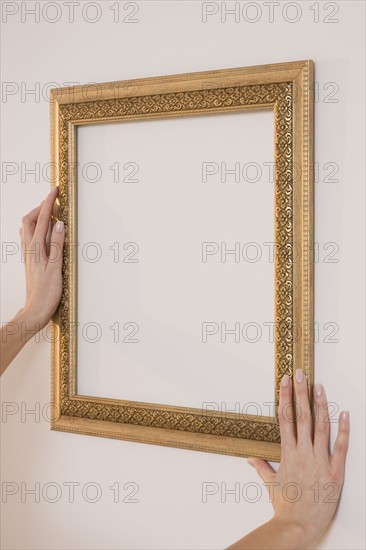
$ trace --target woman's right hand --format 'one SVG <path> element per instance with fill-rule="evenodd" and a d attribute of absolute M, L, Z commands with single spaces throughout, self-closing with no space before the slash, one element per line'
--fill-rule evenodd
<path fill-rule="evenodd" d="M 306 548 L 315 543 L 328 527 L 336 511 L 344 481 L 345 463 L 349 440 L 350 425 L 348 411 L 340 413 L 337 436 L 332 455 L 329 450 L 330 424 L 328 413 L 327 400 L 324 388 L 320 383 L 314 386 L 314 406 L 315 412 L 314 437 L 312 437 L 312 417 L 309 403 L 307 382 L 302 371 L 297 370 L 294 382 L 296 401 L 296 414 L 294 419 L 292 381 L 286 374 L 282 380 L 280 389 L 279 418 L 281 437 L 281 461 L 277 472 L 267 462 L 256 458 L 251 458 L 247 461 L 253 465 L 268 488 L 274 510 L 274 521 L 285 529 L 294 526 L 302 535 L 302 541 Z"/>

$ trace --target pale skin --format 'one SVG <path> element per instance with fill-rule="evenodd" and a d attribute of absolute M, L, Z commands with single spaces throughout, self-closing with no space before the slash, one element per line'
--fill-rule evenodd
<path fill-rule="evenodd" d="M 298 369 L 293 381 L 286 375 L 282 378 L 280 390 L 279 418 L 281 437 L 281 461 L 277 472 L 265 461 L 257 458 L 248 459 L 266 485 L 272 502 L 274 513 L 271 519 L 229 547 L 230 550 L 247 549 L 305 549 L 313 547 L 328 528 L 336 511 L 344 480 L 345 463 L 349 440 L 350 424 L 348 411 L 342 411 L 338 420 L 338 431 L 332 454 L 329 450 L 330 436 L 330 427 L 325 390 L 321 384 L 314 385 L 314 423 L 312 419 L 308 395 L 308 387 L 302 371 Z M 293 398 L 293 384 L 297 411 L 294 415 Z"/>
<path fill-rule="evenodd" d="M 24 306 L 9 323 L 5 324 L 1 329 L 0 339 L 1 375 L 25 345 L 37 332 L 45 327 L 56 310 L 60 301 L 62 288 L 62 253 L 64 242 L 64 230 L 62 222 L 56 223 L 51 231 L 50 224 L 52 209 L 58 193 L 57 186 L 48 195 L 44 201 L 22 218 L 20 237 L 26 276 L 26 297 Z"/>
<path fill-rule="evenodd" d="M 338 431 L 333 451 L 329 450 L 330 436 L 330 426 L 327 408 L 327 400 L 324 388 L 321 384 L 314 385 L 314 420 L 312 416 L 308 395 L 308 387 L 302 371 L 298 369 L 293 381 L 286 374 L 281 381 L 279 409 L 278 413 L 281 436 L 281 461 L 277 472 L 267 462 L 258 458 L 249 458 L 248 462 L 254 467 L 266 486 L 273 506 L 273 518 L 230 546 L 229 550 L 250 549 L 289 549 L 293 550 L 313 547 L 329 527 L 337 508 L 344 480 L 345 464 L 348 447 L 350 426 L 348 411 L 341 411 L 338 422 Z M 40 330 L 46 326 L 59 305 L 62 289 L 62 252 L 64 244 L 64 228 L 62 223 L 55 224 L 51 231 L 50 223 L 52 210 L 58 191 L 56 187 L 41 204 L 23 217 L 20 235 L 25 261 L 26 283 L 26 297 L 24 306 L 9 323 L 0 329 L 1 375 L 28 341 Z"/>

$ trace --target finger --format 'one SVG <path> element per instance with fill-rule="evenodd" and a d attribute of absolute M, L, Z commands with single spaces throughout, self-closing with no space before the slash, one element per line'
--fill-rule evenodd
<path fill-rule="evenodd" d="M 312 440 L 311 436 L 312 430 L 312 420 L 309 402 L 308 387 L 306 379 L 302 370 L 297 368 L 295 375 L 295 386 L 296 404 L 295 415 L 297 434 L 297 446 L 312 446 Z"/>
<path fill-rule="evenodd" d="M 46 246 L 46 237 L 54 203 L 58 192 L 58 187 L 55 187 L 48 195 L 45 200 L 39 214 L 36 226 L 34 233 L 34 241 L 39 242 L 42 248 Z"/>
<path fill-rule="evenodd" d="M 247 459 L 248 464 L 249 464 L 255 468 L 259 476 L 260 476 L 264 483 L 268 483 L 273 482 L 276 475 L 276 471 L 264 460 L 257 458 L 251 457 Z"/>
<path fill-rule="evenodd" d="M 293 407 L 292 382 L 289 376 L 286 373 L 282 378 L 280 386 L 280 393 L 278 415 L 281 438 L 281 456 L 283 456 L 296 446 L 296 441 L 294 420 Z"/>
<path fill-rule="evenodd" d="M 49 254 L 51 240 L 52 226 L 51 220 L 50 219 L 48 226 L 46 237 L 45 242 L 46 240 L 46 251 L 47 257 Z"/>
<path fill-rule="evenodd" d="M 314 455 L 329 459 L 329 438 L 330 434 L 328 409 L 327 400 L 324 388 L 321 384 L 315 384 L 314 389 L 314 410 L 315 414 L 314 433 Z"/>
<path fill-rule="evenodd" d="M 21 260 L 25 268 L 25 261 L 24 250 L 25 246 L 23 234 L 23 228 L 22 225 L 19 229 L 20 244 L 21 256 Z"/>
<path fill-rule="evenodd" d="M 33 238 L 35 229 L 37 222 L 37 220 L 43 205 L 44 200 L 37 207 L 32 210 L 22 218 L 22 226 L 20 231 L 22 240 L 22 244 L 28 249 L 31 242 Z"/>
<path fill-rule="evenodd" d="M 57 221 L 52 230 L 51 235 L 49 255 L 49 264 L 55 265 L 56 268 L 61 269 L 62 266 L 63 252 L 65 234 L 64 227 L 64 223 L 61 221 Z"/>
<path fill-rule="evenodd" d="M 339 419 L 338 428 L 338 432 L 336 440 L 334 446 L 333 455 L 331 459 L 331 467 L 336 479 L 339 479 L 341 483 L 343 483 L 345 462 L 348 449 L 349 441 L 350 424 L 348 411 L 343 411 L 340 415 Z"/>

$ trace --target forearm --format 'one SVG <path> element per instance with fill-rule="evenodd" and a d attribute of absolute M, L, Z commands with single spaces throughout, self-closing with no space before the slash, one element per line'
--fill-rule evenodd
<path fill-rule="evenodd" d="M 230 546 L 227 550 L 273 550 L 277 549 L 286 550 L 295 550 L 308 548 L 312 542 L 307 539 L 306 534 L 301 526 L 289 523 L 274 517 L 273 518 Z"/>
<path fill-rule="evenodd" d="M 33 318 L 25 309 L 21 309 L 11 321 L 3 325 L 0 330 L 0 374 L 4 374 L 3 373 L 11 362 L 21 350 L 28 341 L 41 329 L 40 323 Z"/>

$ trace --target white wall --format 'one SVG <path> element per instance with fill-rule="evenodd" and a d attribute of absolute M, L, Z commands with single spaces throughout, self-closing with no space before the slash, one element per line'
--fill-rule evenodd
<path fill-rule="evenodd" d="M 49 105 L 42 93 L 49 84 L 87 83 L 306 59 L 315 60 L 318 95 L 315 112 L 315 156 L 320 168 L 315 190 L 316 240 L 319 244 L 319 260 L 316 264 L 316 320 L 319 324 L 319 340 L 315 347 L 315 380 L 325 384 L 328 396 L 337 410 L 350 409 L 351 439 L 342 500 L 335 519 L 320 548 L 364 548 L 364 298 L 364 171 L 364 2 L 287 2 L 275 7 L 273 23 L 269 22 L 269 7 L 261 3 L 242 2 L 240 20 L 221 22 L 219 12 L 203 23 L 201 2 L 138 2 L 137 23 L 122 22 L 134 8 L 121 3 L 120 23 L 113 23 L 112 1 L 99 3 L 101 20 L 93 24 L 81 18 L 82 2 L 75 6 L 75 22 L 70 24 L 68 8 L 59 1 L 60 20 L 53 24 L 45 20 L 56 17 L 51 5 L 37 24 L 29 14 L 22 23 L 21 10 L 33 8 L 34 2 L 2 2 L 2 81 L 14 84 L 13 94 L 2 98 L 2 162 L 24 163 L 27 168 L 39 161 L 41 169 L 49 162 Z M 52 432 L 46 419 L 49 399 L 49 344 L 43 340 L 29 343 L 2 379 L 2 400 L 15 414 L 2 418 L 2 482 L 13 482 L 18 491 L 3 505 L 2 547 L 7 549 L 222 548 L 271 517 L 271 507 L 265 492 L 256 504 L 242 498 L 237 504 L 231 496 L 222 504 L 219 494 L 202 503 L 202 483 L 206 481 L 231 485 L 259 482 L 254 470 L 240 458 Z M 20 172 L 2 182 L 1 241 L 17 242 L 21 216 L 41 201 L 49 188 L 47 179 L 41 175 L 39 181 L 28 175 L 23 183 Z M 2 323 L 22 307 L 24 296 L 24 275 L 19 253 L 2 260 Z M 22 482 L 28 490 L 37 483 L 44 491 L 48 483 L 57 483 L 63 489 L 59 502 L 51 503 L 52 489 L 36 503 L 30 494 L 21 499 Z M 110 487 L 117 482 L 122 486 L 129 481 L 139 485 L 138 503 L 122 502 L 131 489 L 123 489 L 116 504 Z M 103 494 L 99 502 L 90 504 L 81 494 L 88 482 L 98 483 Z M 76 481 L 74 502 L 69 502 L 67 484 Z M 20 93 L 40 86 L 41 98 Z M 340 168 L 331 183 L 332 164 Z M 5 10 L 20 10 L 5 20 Z M 334 325 L 339 327 L 338 333 L 329 341 Z M 332 424 L 332 443 L 336 433 L 336 424 Z M 95 17 L 92 6 L 85 16 Z M 36 409 L 36 414 L 25 414 L 25 410 Z M 298 22 L 288 22 L 299 14 Z"/>

